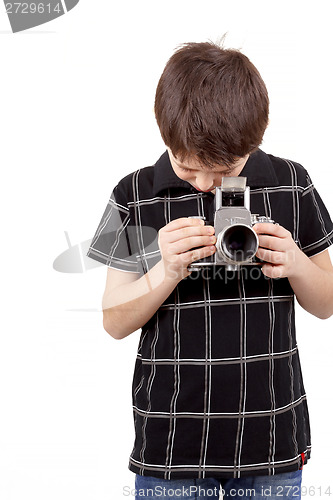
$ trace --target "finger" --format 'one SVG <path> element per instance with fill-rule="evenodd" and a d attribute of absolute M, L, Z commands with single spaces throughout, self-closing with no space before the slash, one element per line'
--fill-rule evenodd
<path fill-rule="evenodd" d="M 214 235 L 215 229 L 211 226 L 193 225 L 195 226 L 189 226 L 178 229 L 167 233 L 167 241 L 170 243 L 176 242 L 180 240 L 190 238 L 196 236 L 210 236 Z"/>
<path fill-rule="evenodd" d="M 214 245 L 216 242 L 216 236 L 204 236 L 195 236 L 181 239 L 169 245 L 169 253 L 174 254 L 179 254 L 188 251 L 197 247 L 201 247 L 210 245 Z"/>
<path fill-rule="evenodd" d="M 278 279 L 276 278 L 281 278 L 284 276 L 283 273 L 283 266 L 268 264 L 266 264 L 262 266 L 262 270 L 263 274 L 269 278 Z"/>
<path fill-rule="evenodd" d="M 284 240 L 285 239 L 274 236 L 266 235 L 259 234 L 261 235 L 258 235 L 259 243 L 259 247 L 268 249 L 276 251 L 283 251 L 285 246 Z"/>
<path fill-rule="evenodd" d="M 174 220 L 170 222 L 164 226 L 164 230 L 167 232 L 176 230 L 181 228 L 195 226 L 204 226 L 205 223 L 202 219 L 186 217 L 182 217 L 184 218 L 179 218 Z"/>
<path fill-rule="evenodd" d="M 262 260 L 269 263 L 276 264 L 285 264 L 286 258 L 285 252 L 274 251 L 262 248 L 259 248 L 257 251 L 256 256 L 260 258 Z"/>
<path fill-rule="evenodd" d="M 286 237 L 291 234 L 290 233 L 289 231 L 284 228 L 284 227 L 277 224 L 269 223 L 256 223 L 252 228 L 258 235 L 260 234 L 264 234 L 273 235 L 281 238 Z"/>
<path fill-rule="evenodd" d="M 183 264 L 188 265 L 196 261 L 210 256 L 214 254 L 216 250 L 216 246 L 207 246 L 200 248 L 196 249 L 180 254 L 179 257 Z"/>

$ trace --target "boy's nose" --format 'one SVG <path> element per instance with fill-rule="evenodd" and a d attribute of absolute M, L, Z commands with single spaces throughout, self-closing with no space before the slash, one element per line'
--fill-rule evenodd
<path fill-rule="evenodd" d="M 213 181 L 210 179 L 196 179 L 196 185 L 199 190 L 204 191 L 212 190 L 214 187 L 215 186 Z"/>

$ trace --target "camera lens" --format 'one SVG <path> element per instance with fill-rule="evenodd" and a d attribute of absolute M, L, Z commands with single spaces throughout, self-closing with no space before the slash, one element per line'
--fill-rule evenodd
<path fill-rule="evenodd" d="M 220 241 L 222 253 L 229 259 L 235 262 L 245 262 L 251 259 L 255 254 L 258 248 L 258 241 L 255 233 L 250 226 L 235 224 L 226 228 Z"/>

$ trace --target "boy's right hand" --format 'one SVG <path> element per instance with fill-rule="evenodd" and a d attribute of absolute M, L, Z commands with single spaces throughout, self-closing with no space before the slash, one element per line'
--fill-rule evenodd
<path fill-rule="evenodd" d="M 214 234 L 215 230 L 212 226 L 205 225 L 203 220 L 194 218 L 180 218 L 172 221 L 160 229 L 158 236 L 158 242 L 165 271 L 165 277 L 174 280 L 180 280 L 186 277 L 192 272 L 188 270 L 188 266 L 195 261 L 212 255 L 215 251 L 216 238 Z"/>

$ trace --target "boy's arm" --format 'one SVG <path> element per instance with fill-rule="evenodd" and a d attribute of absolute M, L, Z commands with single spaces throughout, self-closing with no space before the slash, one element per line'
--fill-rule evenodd
<path fill-rule="evenodd" d="M 153 315 L 179 282 L 165 279 L 163 268 L 160 260 L 150 271 L 140 278 L 138 278 L 138 274 L 125 272 L 110 268 L 108 270 L 105 290 L 102 301 L 103 315 L 103 327 L 114 339 L 122 339 L 143 326 Z"/>
<path fill-rule="evenodd" d="M 161 260 L 148 272 L 138 279 L 138 274 L 116 270 L 109 267 L 107 279 L 102 305 L 103 311 L 103 327 L 114 338 L 121 339 L 140 328 L 150 319 L 182 279 L 190 274 L 187 268 L 193 261 L 212 255 L 215 251 L 215 242 L 214 229 L 210 226 L 205 226 L 202 220 L 190 218 L 181 218 L 170 222 L 159 231 L 159 246 L 161 254 Z"/>
<path fill-rule="evenodd" d="M 259 236 L 259 248 L 257 254 L 258 257 L 266 262 L 262 267 L 263 273 L 267 276 L 273 278 L 287 277 L 294 291 L 299 304 L 306 310 L 319 318 L 324 319 L 329 318 L 333 313 L 333 269 L 328 250 L 326 250 L 310 258 L 305 255 L 296 244 L 293 239 L 291 233 L 281 226 L 272 224 L 259 223 L 252 227 Z"/>
<path fill-rule="evenodd" d="M 289 279 L 291 285 L 301 306 L 309 312 L 322 319 L 328 319 L 333 313 L 333 269 L 328 250 L 326 250 L 321 253 L 310 258 L 306 257 L 304 264 L 304 274 L 307 273 L 307 287 L 303 290 L 303 280 L 296 277 Z"/>

